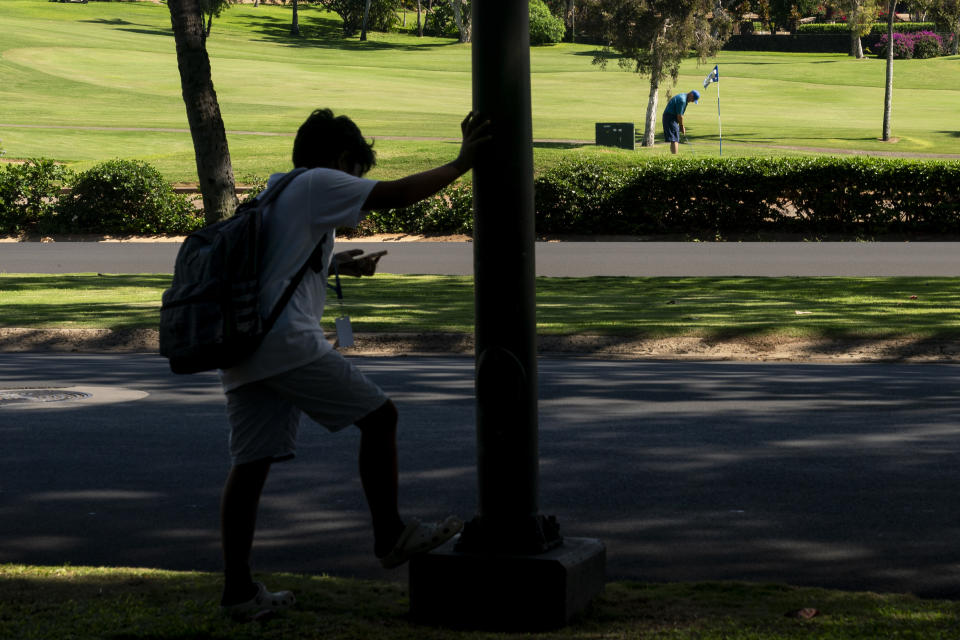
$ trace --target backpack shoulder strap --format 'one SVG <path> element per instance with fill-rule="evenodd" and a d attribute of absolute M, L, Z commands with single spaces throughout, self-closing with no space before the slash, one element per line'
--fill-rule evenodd
<path fill-rule="evenodd" d="M 264 333 L 269 332 L 272 327 L 275 323 L 292 296 L 314 259 L 317 259 L 318 255 L 322 250 L 322 247 L 329 234 L 324 234 L 312 254 L 293 277 L 267 319 L 264 326 Z"/>
<path fill-rule="evenodd" d="M 264 333 L 270 330 L 288 303 L 307 270 L 321 251 L 328 234 L 324 234 L 321 238 L 311 255 L 294 276 L 268 317 L 265 322 Z M 296 168 L 283 176 L 271 187 L 265 192 L 258 196 L 258 205 L 264 206 L 272 202 L 294 178 L 307 170 L 306 168 Z"/>

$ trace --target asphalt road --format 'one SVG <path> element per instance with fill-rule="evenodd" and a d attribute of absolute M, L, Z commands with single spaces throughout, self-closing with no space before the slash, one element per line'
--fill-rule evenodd
<path fill-rule="evenodd" d="M 536 273 L 545 276 L 870 276 L 960 276 L 960 261 L 957 254 L 958 243 L 945 242 L 817 243 L 773 242 L 725 243 L 663 242 L 537 242 L 536 247 Z M 168 242 L 93 243 L 57 242 L 53 243 L 0 243 L 0 273 L 171 273 L 179 244 Z M 337 250 L 359 248 L 369 252 L 386 249 L 389 253 L 381 261 L 380 270 L 387 273 L 473 275 L 473 244 L 468 242 L 338 242 Z"/>
<path fill-rule="evenodd" d="M 953 365 L 696 363 L 544 358 L 540 362 L 541 513 L 558 517 L 564 535 L 601 538 L 608 547 L 608 576 L 646 581 L 749 580 L 960 597 L 960 519 L 956 507 L 960 445 L 960 367 Z M 223 402 L 215 375 L 173 376 L 157 355 L 6 354 L 0 360 L 0 388 L 73 387 L 93 394 L 87 399 L 44 403 L 0 401 L 0 562 L 153 567 L 218 570 L 217 506 L 228 465 Z M 259 569 L 404 580 L 406 572 L 383 573 L 370 553 L 371 538 L 356 469 L 356 430 L 331 435 L 309 423 L 303 425 L 298 460 L 274 468 L 263 502 L 254 562 Z M 405 514 L 431 518 L 454 512 L 470 517 L 476 504 L 472 358 L 359 358 L 361 366 L 392 394 L 401 409 L 402 504 Z"/>

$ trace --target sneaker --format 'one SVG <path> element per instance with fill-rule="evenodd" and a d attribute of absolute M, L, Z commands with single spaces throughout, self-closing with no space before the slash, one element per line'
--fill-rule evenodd
<path fill-rule="evenodd" d="M 381 563 L 384 568 L 391 569 L 399 566 L 408 561 L 412 556 L 427 552 L 441 545 L 458 533 L 463 528 L 463 521 L 455 516 L 450 516 L 441 522 L 435 523 L 422 523 L 414 519 L 405 528 L 393 549 L 381 559 Z"/>
<path fill-rule="evenodd" d="M 255 583 L 258 590 L 257 594 L 248 601 L 236 604 L 220 606 L 223 614 L 235 620 L 256 620 L 268 615 L 290 608 L 295 602 L 295 597 L 291 591 L 269 592 L 262 583 Z"/>

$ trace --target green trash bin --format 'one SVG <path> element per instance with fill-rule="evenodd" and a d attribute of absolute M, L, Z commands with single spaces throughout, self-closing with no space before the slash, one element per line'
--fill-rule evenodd
<path fill-rule="evenodd" d="M 610 146 L 633 150 L 635 149 L 635 132 L 633 123 L 596 123 L 596 146 Z"/>

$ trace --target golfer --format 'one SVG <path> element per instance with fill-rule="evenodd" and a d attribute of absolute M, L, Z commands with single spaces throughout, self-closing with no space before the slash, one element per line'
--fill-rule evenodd
<path fill-rule="evenodd" d="M 688 102 L 692 101 L 698 104 L 700 94 L 697 90 L 693 90 L 685 94 L 678 94 L 672 97 L 668 102 L 662 117 L 665 139 L 670 144 L 671 154 L 677 154 L 679 146 L 681 132 L 685 135 L 685 127 L 683 122 L 683 118 Z"/>

